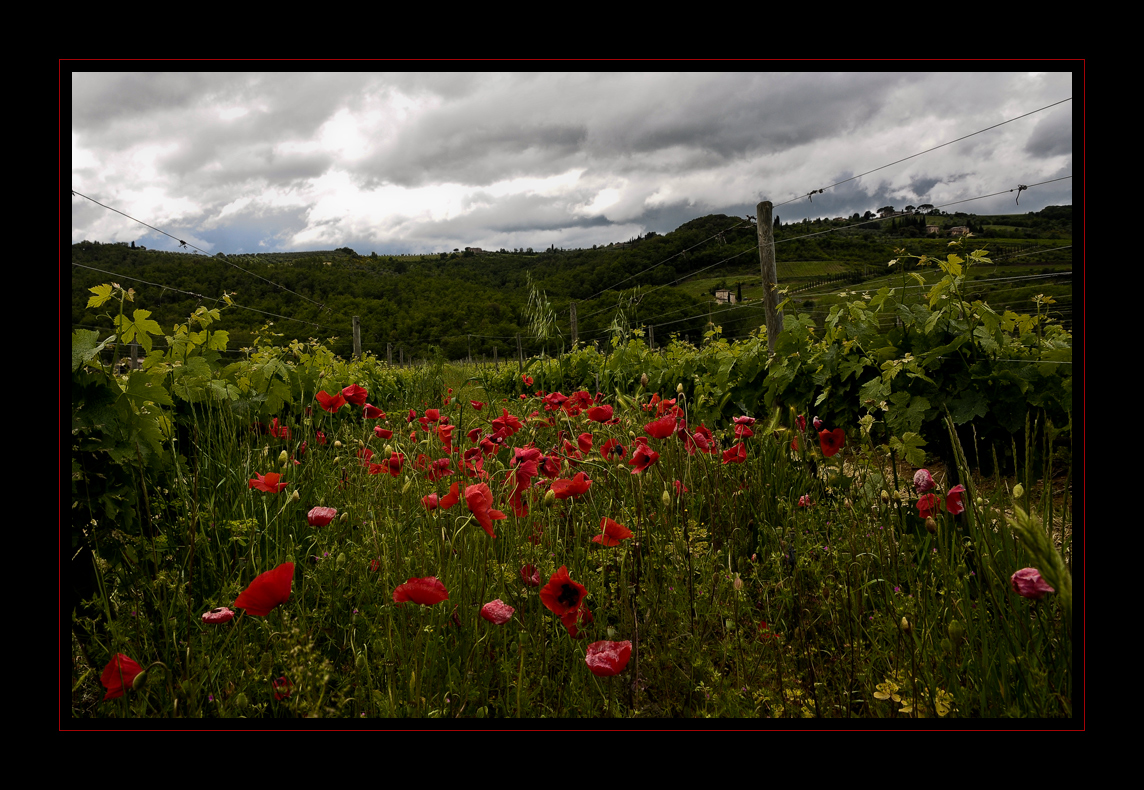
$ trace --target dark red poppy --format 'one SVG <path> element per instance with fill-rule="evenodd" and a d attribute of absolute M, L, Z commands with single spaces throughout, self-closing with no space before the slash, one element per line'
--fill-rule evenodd
<path fill-rule="evenodd" d="M 633 533 L 624 526 L 613 521 L 612 519 L 606 517 L 601 520 L 601 534 L 597 535 L 592 538 L 592 542 L 598 543 L 607 547 L 613 547 L 618 545 L 621 540 L 627 539 L 632 537 Z"/>
<path fill-rule="evenodd" d="M 534 382 L 533 378 L 523 373 L 521 377 L 523 382 L 527 386 L 532 386 Z"/>
<path fill-rule="evenodd" d="M 633 475 L 641 473 L 658 461 L 659 453 L 653 451 L 645 444 L 638 444 L 628 464 L 634 467 Z"/>
<path fill-rule="evenodd" d="M 580 451 L 585 454 L 589 453 L 591 451 L 593 444 L 593 437 L 591 433 L 587 432 L 580 434 L 577 438 L 577 445 Z"/>
<path fill-rule="evenodd" d="M 448 599 L 448 593 L 444 585 L 435 577 L 427 577 L 423 578 L 410 578 L 406 583 L 399 586 L 394 591 L 393 600 L 397 603 L 411 602 L 423 605 L 433 605 Z"/>
<path fill-rule="evenodd" d="M 454 482 L 451 486 L 449 492 L 439 500 L 438 504 L 443 509 L 449 509 L 459 501 L 460 496 L 458 483 Z"/>
<path fill-rule="evenodd" d="M 280 701 L 289 697 L 292 692 L 293 683 L 284 676 L 280 676 L 279 678 L 272 680 L 272 686 L 275 700 Z"/>
<path fill-rule="evenodd" d="M 964 511 L 964 506 L 961 500 L 961 496 L 965 491 L 964 485 L 957 485 L 948 492 L 946 499 L 946 507 L 949 513 L 953 515 L 957 515 Z"/>
<path fill-rule="evenodd" d="M 723 464 L 734 463 L 744 463 L 747 457 L 745 445 L 741 442 L 723 452 L 722 459 Z"/>
<path fill-rule="evenodd" d="M 607 677 L 615 675 L 623 671 L 629 661 L 633 644 L 629 641 L 599 641 L 588 645 L 586 656 L 586 663 L 593 674 L 602 677 Z"/>
<path fill-rule="evenodd" d="M 381 426 L 375 426 L 374 430 L 375 436 L 383 440 L 387 440 L 391 439 L 393 434 L 392 430 L 382 428 Z"/>
<path fill-rule="evenodd" d="M 563 617 L 570 612 L 575 612 L 580 606 L 586 594 L 586 587 L 570 579 L 566 566 L 562 566 L 559 570 L 553 574 L 548 583 L 540 592 L 540 596 L 544 605 L 557 616 Z"/>
<path fill-rule="evenodd" d="M 510 620 L 516 609 L 504 603 L 499 598 L 484 605 L 480 611 L 480 616 L 488 621 L 498 625 L 502 625 Z"/>
<path fill-rule="evenodd" d="M 586 626 L 594 621 L 594 617 L 586 605 L 582 604 L 575 610 L 569 612 L 560 618 L 562 623 L 572 638 L 576 639 L 583 638 L 583 634 L 580 633 L 580 626 Z"/>
<path fill-rule="evenodd" d="M 756 423 L 755 418 L 743 416 L 734 418 L 735 428 L 735 435 L 737 439 L 744 439 L 755 435 L 750 426 Z"/>
<path fill-rule="evenodd" d="M 507 409 L 503 409 L 503 413 L 502 417 L 495 418 L 492 422 L 493 429 L 502 433 L 502 437 L 510 437 L 520 430 L 522 426 L 519 419 L 508 413 Z"/>
<path fill-rule="evenodd" d="M 466 503 L 471 513 L 475 516 L 482 527 L 490 537 L 496 537 L 493 531 L 492 521 L 508 518 L 503 512 L 492 509 L 493 497 L 488 485 L 483 483 L 466 487 L 465 492 Z"/>
<path fill-rule="evenodd" d="M 256 473 L 255 479 L 249 479 L 248 488 L 270 493 L 278 493 L 284 490 L 288 485 L 288 483 L 280 481 L 281 475 L 277 473 L 269 473 L 264 476 Z"/>
<path fill-rule="evenodd" d="M 601 448 L 601 453 L 606 460 L 611 460 L 612 456 L 617 456 L 622 459 L 626 456 L 626 448 L 615 439 L 608 439 Z"/>
<path fill-rule="evenodd" d="M 657 439 L 665 439 L 675 432 L 677 424 L 676 418 L 672 415 L 667 415 L 644 426 L 645 432 L 650 436 Z"/>
<path fill-rule="evenodd" d="M 368 403 L 364 405 L 363 414 L 363 419 L 385 419 L 386 415 L 382 410 Z"/>
<path fill-rule="evenodd" d="M 930 493 L 920 496 L 916 504 L 919 511 L 919 517 L 923 519 L 935 515 L 938 511 L 938 499 L 934 494 Z"/>
<path fill-rule="evenodd" d="M 368 391 L 356 384 L 351 384 L 342 390 L 341 394 L 348 403 L 359 406 L 365 405 L 368 395 Z"/>
<path fill-rule="evenodd" d="M 265 616 L 272 610 L 289 599 L 291 593 L 294 570 L 294 563 L 283 563 L 274 569 L 263 573 L 256 577 L 234 602 L 235 607 L 245 609 L 248 615 Z"/>
<path fill-rule="evenodd" d="M 578 498 L 587 492 L 592 485 L 592 481 L 586 477 L 585 472 L 578 472 L 572 480 L 564 479 L 557 479 L 552 482 L 551 489 L 557 499 Z"/>
<path fill-rule="evenodd" d="M 485 402 L 470 401 L 472 408 L 477 411 L 482 411 Z"/>
<path fill-rule="evenodd" d="M 426 509 L 430 511 L 437 509 L 439 506 L 439 495 L 435 492 L 429 494 L 422 498 L 421 502 Z"/>
<path fill-rule="evenodd" d="M 587 413 L 590 420 L 598 422 L 605 423 L 613 419 L 613 407 L 610 405 L 602 405 L 589 408 Z"/>
<path fill-rule="evenodd" d="M 845 434 L 842 428 L 837 428 L 832 431 L 820 431 L 819 435 L 820 441 L 820 445 L 822 452 L 825 457 L 831 457 L 837 453 L 845 444 Z"/>
<path fill-rule="evenodd" d="M 339 393 L 334 396 L 330 396 L 324 390 L 317 393 L 316 398 L 324 410 L 331 413 L 336 413 L 340 408 L 346 404 L 345 398 Z"/>
<path fill-rule="evenodd" d="M 126 655 L 119 653 L 110 661 L 101 674 L 101 683 L 107 690 L 103 700 L 114 699 L 122 696 L 127 688 L 131 687 L 136 677 L 143 672 L 143 668 L 135 661 Z"/>
<path fill-rule="evenodd" d="M 520 569 L 520 575 L 522 580 L 527 586 L 534 587 L 540 586 L 539 570 L 534 565 L 526 564 Z"/>

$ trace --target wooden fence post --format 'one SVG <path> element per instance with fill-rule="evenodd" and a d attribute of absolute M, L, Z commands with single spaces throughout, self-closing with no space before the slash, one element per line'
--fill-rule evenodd
<path fill-rule="evenodd" d="M 572 344 L 575 345 L 578 339 L 578 327 L 577 318 L 576 303 L 572 302 L 570 306 L 570 319 Z"/>
<path fill-rule="evenodd" d="M 757 229 L 765 310 L 768 341 L 768 353 L 773 354 L 777 337 L 782 330 L 783 318 L 782 312 L 778 308 L 777 279 L 772 220 L 772 202 L 764 201 L 757 204 Z"/>
<path fill-rule="evenodd" d="M 360 360 L 361 356 L 361 339 L 360 320 L 359 316 L 353 316 L 352 320 L 353 332 L 353 352 L 354 358 Z"/>

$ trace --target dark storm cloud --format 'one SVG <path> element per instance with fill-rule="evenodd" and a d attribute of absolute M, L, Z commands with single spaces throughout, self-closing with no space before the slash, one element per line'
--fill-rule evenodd
<path fill-rule="evenodd" d="M 1066 105 L 1056 110 L 1037 123 L 1029 137 L 1024 150 L 1032 156 L 1040 158 L 1072 154 L 1072 120 L 1071 105 Z"/>

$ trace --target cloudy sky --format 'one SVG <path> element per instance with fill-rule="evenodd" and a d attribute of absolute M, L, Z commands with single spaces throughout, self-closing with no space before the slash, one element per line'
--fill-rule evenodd
<path fill-rule="evenodd" d="M 71 73 L 71 188 L 215 254 L 353 248 L 360 253 L 434 252 L 456 248 L 592 247 L 652 231 L 663 233 L 706 213 L 753 214 L 759 200 L 771 200 L 783 222 L 926 203 L 939 205 L 1073 175 L 1073 100 L 832 188 L 832 184 L 1073 96 L 1072 73 L 960 73 L 906 71 L 899 73 Z M 154 249 L 175 249 L 178 243 L 78 196 L 72 198 L 72 240 L 134 241 Z M 1004 214 L 1072 203 L 1073 178 L 1021 192 L 961 204 L 945 210 Z"/>

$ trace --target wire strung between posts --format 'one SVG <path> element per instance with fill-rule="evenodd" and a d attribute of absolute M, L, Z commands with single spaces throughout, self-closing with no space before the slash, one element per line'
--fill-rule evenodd
<path fill-rule="evenodd" d="M 906 157 L 843 180 L 822 189 L 814 190 L 807 194 L 796 197 L 782 203 L 774 204 L 775 207 L 781 206 L 837 186 L 908 160 L 936 150 L 971 137 L 1061 104 L 1072 99 L 1072 96 L 1057 102 L 977 131 Z"/>

